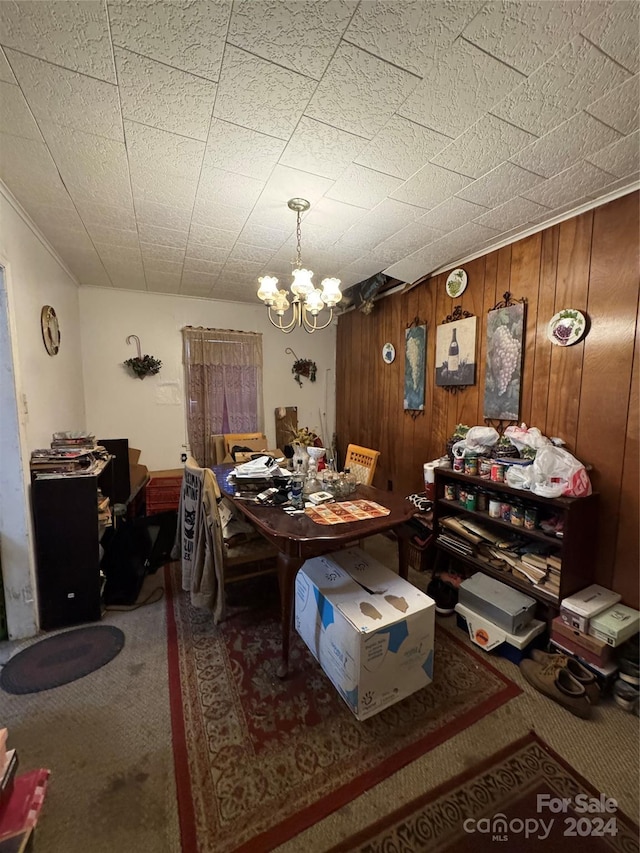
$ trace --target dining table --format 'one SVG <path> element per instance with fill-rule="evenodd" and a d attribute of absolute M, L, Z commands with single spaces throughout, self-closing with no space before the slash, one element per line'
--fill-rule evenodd
<path fill-rule="evenodd" d="M 397 540 L 399 573 L 404 579 L 408 579 L 408 541 L 411 534 L 402 527 L 415 511 L 404 495 L 361 484 L 357 485 L 355 493 L 344 499 L 350 501 L 364 500 L 373 502 L 389 510 L 388 514 L 345 523 L 331 524 L 319 524 L 303 511 L 291 515 L 281 506 L 271 506 L 238 497 L 234 474 L 235 466 L 231 463 L 211 466 L 222 494 L 232 500 L 235 506 L 277 551 L 277 571 L 281 611 L 281 659 L 277 671 L 278 677 L 285 678 L 289 671 L 290 636 L 294 613 L 295 582 L 298 571 L 308 559 L 327 554 L 374 535 L 393 531 Z"/>

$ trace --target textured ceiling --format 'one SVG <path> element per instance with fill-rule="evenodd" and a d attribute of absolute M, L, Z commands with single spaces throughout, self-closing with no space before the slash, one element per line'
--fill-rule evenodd
<path fill-rule="evenodd" d="M 639 164 L 639 3 L 592 0 L 553 2 L 428 2 L 424 0 L 217 0 L 168 0 L 25 2 L 1 1 L 0 8 L 0 176 L 82 284 L 254 302 L 258 275 L 276 274 L 288 285 L 295 248 L 295 217 L 286 200 L 299 195 L 312 202 L 302 226 L 302 260 L 320 278 L 337 274 L 346 288 L 379 272 L 409 283 L 444 265 L 490 247 L 585 203 L 637 185 Z"/>

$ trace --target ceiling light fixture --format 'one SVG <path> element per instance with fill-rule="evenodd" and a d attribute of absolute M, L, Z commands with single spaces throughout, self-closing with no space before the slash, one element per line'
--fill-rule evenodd
<path fill-rule="evenodd" d="M 325 278 L 321 283 L 321 289 L 315 288 L 311 280 L 314 272 L 302 267 L 301 256 L 301 214 L 310 208 L 310 204 L 306 199 L 294 198 L 288 201 L 288 207 L 297 213 L 296 237 L 297 241 L 297 250 L 295 266 L 292 272 L 293 280 L 290 290 L 293 297 L 291 304 L 286 290 L 278 289 L 278 278 L 271 276 L 263 276 L 258 279 L 260 286 L 256 294 L 267 306 L 270 323 L 285 333 L 290 333 L 295 327 L 302 327 L 309 333 L 326 328 L 332 321 L 334 307 L 341 301 L 340 280 L 336 278 Z M 329 310 L 329 318 L 322 324 L 318 326 L 318 314 L 326 308 Z M 286 322 L 282 319 L 291 306 L 293 314 L 290 321 Z M 278 319 L 274 321 L 274 313 Z"/>

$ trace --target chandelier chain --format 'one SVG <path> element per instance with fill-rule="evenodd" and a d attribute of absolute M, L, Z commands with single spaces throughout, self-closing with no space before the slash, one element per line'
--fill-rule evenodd
<path fill-rule="evenodd" d="M 296 235 L 297 241 L 296 264 L 296 268 L 299 269 L 301 268 L 301 215 L 299 210 L 297 216 Z"/>

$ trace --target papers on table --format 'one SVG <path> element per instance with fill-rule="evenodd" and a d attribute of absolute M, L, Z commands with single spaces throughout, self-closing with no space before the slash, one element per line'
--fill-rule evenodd
<path fill-rule="evenodd" d="M 272 457 L 268 456 L 261 456 L 236 466 L 234 472 L 237 479 L 246 478 L 269 477 L 285 477 L 289 476 L 289 472 L 280 468 Z"/>

